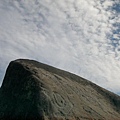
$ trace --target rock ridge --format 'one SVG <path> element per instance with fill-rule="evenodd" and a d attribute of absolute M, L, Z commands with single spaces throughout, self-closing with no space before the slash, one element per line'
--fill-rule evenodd
<path fill-rule="evenodd" d="M 33 60 L 23 59 L 19 59 L 14 61 L 10 62 L 5 75 L 2 85 L 0 89 L 0 120 L 120 120 L 120 96 L 117 95 L 89 81 L 74 74 L 67 72 L 39 62 Z"/>

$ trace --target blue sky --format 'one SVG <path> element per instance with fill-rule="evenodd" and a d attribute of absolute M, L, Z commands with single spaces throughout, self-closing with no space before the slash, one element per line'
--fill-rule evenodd
<path fill-rule="evenodd" d="M 0 3 L 0 79 L 1 84 L 7 67 L 10 61 L 20 58 L 25 58 L 32 59 L 63 69 L 71 72 L 83 77 L 101 86 L 116 93 L 120 93 L 120 37 L 120 0 L 57 0 L 23 0 L 1 0 Z"/>

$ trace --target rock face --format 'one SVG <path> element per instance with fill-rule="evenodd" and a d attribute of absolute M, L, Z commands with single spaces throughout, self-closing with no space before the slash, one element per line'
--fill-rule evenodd
<path fill-rule="evenodd" d="M 32 60 L 26 60 L 20 59 L 11 62 L 8 67 L 3 83 L 0 89 L 0 120 L 120 120 L 120 97 L 96 85 L 91 82 L 73 74 L 55 68 Z"/>

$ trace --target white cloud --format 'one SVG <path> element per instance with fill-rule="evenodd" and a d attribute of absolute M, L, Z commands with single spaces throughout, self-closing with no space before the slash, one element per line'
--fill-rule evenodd
<path fill-rule="evenodd" d="M 1 79 L 2 79 L 6 68 L 9 62 L 14 59 L 19 58 L 28 58 L 37 60 L 69 71 L 75 73 L 88 79 L 106 88 L 115 92 L 120 92 L 120 86 L 119 81 L 120 77 L 119 73 L 120 69 L 120 65 L 119 61 L 120 57 L 120 45 L 119 34 L 120 30 L 118 26 L 120 25 L 120 15 L 119 17 L 117 6 L 119 6 L 119 1 L 101 0 L 63 0 L 59 1 L 51 0 L 32 0 L 28 1 L 10 0 L 2 0 L 0 3 L 0 63 L 2 63 L 0 66 Z"/>

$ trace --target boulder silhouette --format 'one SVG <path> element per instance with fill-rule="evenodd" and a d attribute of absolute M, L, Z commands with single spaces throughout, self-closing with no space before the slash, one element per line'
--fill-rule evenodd
<path fill-rule="evenodd" d="M 0 120 L 120 120 L 120 96 L 117 95 L 89 81 L 74 74 L 67 72 L 39 62 L 32 60 L 23 59 L 19 59 L 14 61 L 10 62 L 5 75 L 2 85 L 0 89 Z"/>

